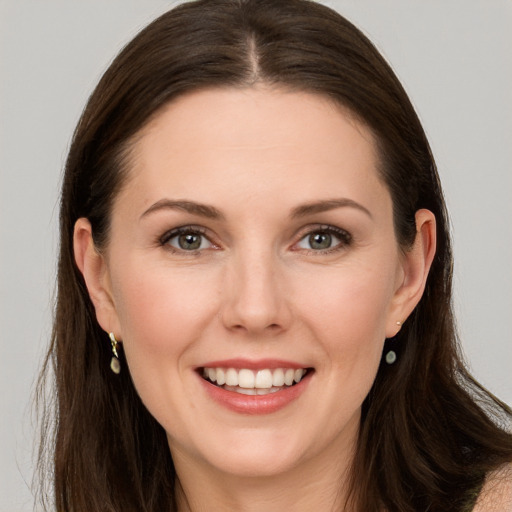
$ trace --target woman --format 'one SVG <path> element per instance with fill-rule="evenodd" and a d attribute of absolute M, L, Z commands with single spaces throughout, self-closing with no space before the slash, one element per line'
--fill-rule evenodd
<path fill-rule="evenodd" d="M 55 441 L 54 480 L 57 510 L 249 510 L 430 511 L 507 510 L 512 438 L 507 428 L 512 412 L 470 378 L 458 354 L 451 307 L 451 251 L 444 202 L 432 155 L 416 114 L 396 77 L 368 40 L 344 18 L 324 7 L 304 0 L 211 0 L 184 3 L 149 25 L 119 54 L 93 93 L 76 130 L 67 163 L 62 195 L 58 302 L 50 358 L 55 362 L 58 416 Z"/>

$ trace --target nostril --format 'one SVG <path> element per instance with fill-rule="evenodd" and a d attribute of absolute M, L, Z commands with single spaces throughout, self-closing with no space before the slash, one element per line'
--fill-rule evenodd
<path fill-rule="evenodd" d="M 283 328 L 279 325 L 280 324 L 274 323 L 271 324 L 266 326 L 263 330 L 271 331 L 274 332 L 279 331 Z M 251 329 L 246 326 L 242 324 L 235 324 L 230 327 L 231 330 L 236 331 L 250 331 Z"/>
<path fill-rule="evenodd" d="M 248 330 L 244 325 L 240 324 L 236 324 L 232 326 L 231 325 L 231 329 L 235 330 L 236 331 L 246 331 Z"/>

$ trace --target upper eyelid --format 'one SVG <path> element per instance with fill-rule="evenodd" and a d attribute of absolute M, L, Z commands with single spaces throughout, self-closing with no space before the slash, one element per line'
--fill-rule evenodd
<path fill-rule="evenodd" d="M 175 255 L 190 256 L 199 256 L 204 250 L 216 250 L 220 249 L 219 244 L 212 240 L 212 237 L 207 234 L 207 229 L 201 226 L 189 225 L 183 225 L 185 226 L 180 226 L 167 230 L 164 234 L 157 238 L 157 245 L 165 250 L 175 254 Z M 207 240 L 210 245 L 209 247 L 188 250 L 173 246 L 175 245 L 169 242 L 183 234 L 189 234 L 187 233 L 198 235 Z"/>
<path fill-rule="evenodd" d="M 318 232 L 328 232 L 342 236 L 346 238 L 352 239 L 352 234 L 345 229 L 335 226 L 327 224 L 314 224 L 316 225 L 311 225 L 301 228 L 296 236 L 300 237 L 299 240 L 313 233 Z"/>
<path fill-rule="evenodd" d="M 182 226 L 179 226 L 166 231 L 166 232 L 158 238 L 163 244 L 169 240 L 174 237 L 184 233 L 191 232 L 189 233 L 199 234 L 206 237 L 207 239 L 211 241 L 206 229 L 202 227 L 193 225 L 186 225 Z"/>
<path fill-rule="evenodd" d="M 352 244 L 353 238 L 352 234 L 347 230 L 335 226 L 323 224 L 319 224 L 315 226 L 311 226 L 305 231 L 301 233 L 291 247 L 295 251 L 304 251 L 312 254 L 319 255 L 325 254 L 339 250 Z M 296 248 L 297 245 L 307 237 L 316 232 L 322 232 L 332 234 L 338 238 L 341 242 L 330 248 L 315 250 L 317 249 Z"/>

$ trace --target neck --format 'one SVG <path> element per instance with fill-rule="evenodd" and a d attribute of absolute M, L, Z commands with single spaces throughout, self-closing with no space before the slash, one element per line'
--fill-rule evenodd
<path fill-rule="evenodd" d="M 262 476 L 243 476 L 230 474 L 208 465 L 196 459 L 184 456 L 183 452 L 173 450 L 173 457 L 178 477 L 176 489 L 178 512 L 204 512 L 214 510 L 218 512 L 262 512 L 281 512 L 287 510 L 298 512 L 308 512 L 315 510 L 334 512 L 353 512 L 356 508 L 346 504 L 348 493 L 350 468 L 353 461 L 355 442 L 358 434 L 356 429 L 350 443 L 341 440 L 336 446 L 330 445 L 324 451 L 313 458 L 306 460 L 285 472 Z"/>

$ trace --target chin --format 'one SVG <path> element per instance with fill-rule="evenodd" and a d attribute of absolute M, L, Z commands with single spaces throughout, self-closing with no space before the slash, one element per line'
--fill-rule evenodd
<path fill-rule="evenodd" d="M 240 454 L 234 457 L 228 457 L 221 461 L 217 461 L 216 468 L 223 473 L 242 478 L 270 478 L 290 472 L 300 466 L 298 458 L 289 458 L 278 452 L 262 454 L 261 449 L 259 454 L 254 453 Z"/>
<path fill-rule="evenodd" d="M 261 478 L 270 477 L 289 472 L 300 465 L 305 456 L 303 448 L 304 444 L 280 433 L 262 432 L 251 432 L 245 430 L 241 432 L 228 432 L 227 441 L 223 443 L 220 439 L 208 446 L 203 446 L 204 450 L 199 449 L 196 455 L 203 459 L 210 466 L 214 467 L 217 471 L 234 476 L 242 477 Z"/>

